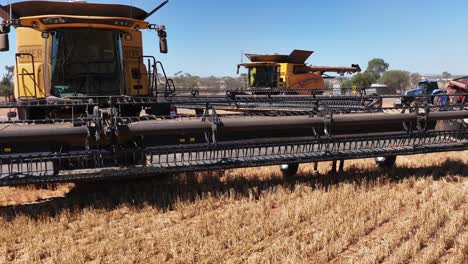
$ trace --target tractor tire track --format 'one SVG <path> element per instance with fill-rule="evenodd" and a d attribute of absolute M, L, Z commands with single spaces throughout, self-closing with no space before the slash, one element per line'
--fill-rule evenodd
<path fill-rule="evenodd" d="M 414 228 L 406 235 L 404 240 L 400 241 L 399 245 L 391 249 L 391 254 L 379 261 L 385 263 L 405 263 L 420 250 L 423 242 L 426 241 L 436 234 L 439 227 L 445 226 L 454 210 L 447 211 L 446 205 L 438 203 L 440 204 L 434 204 L 428 212 L 424 211 L 415 217 L 421 216 L 425 219 L 419 222 L 417 217 L 414 222 L 421 224 L 415 228 Z M 450 197 L 447 202 L 452 203 L 462 200 L 465 200 L 463 194 L 456 196 L 451 196 L 447 193 L 442 193 L 441 195 L 445 194 Z M 436 202 L 434 200 L 430 203 Z M 457 204 L 462 205 L 459 203 L 455 203 Z"/>
<path fill-rule="evenodd" d="M 334 211 L 330 210 L 324 215 L 316 215 L 312 218 L 307 219 L 306 222 L 302 221 L 275 228 L 278 229 L 270 235 L 263 238 L 250 249 L 242 254 L 242 259 L 247 260 L 251 256 L 256 253 L 262 252 L 270 246 L 279 243 L 283 242 L 285 239 L 289 238 L 293 235 L 298 235 L 295 230 L 300 230 L 302 235 L 307 236 L 314 233 L 320 229 L 320 226 L 315 226 L 308 230 L 302 230 L 302 226 L 308 223 L 320 223 L 322 218 L 329 218 L 334 215 Z"/>
<path fill-rule="evenodd" d="M 409 208 L 412 204 L 404 204 L 403 207 L 398 208 L 398 212 L 393 212 L 385 219 L 377 225 L 371 229 L 365 232 L 360 238 L 356 240 L 352 243 L 344 247 L 338 252 L 334 253 L 330 256 L 326 249 L 316 253 L 311 259 L 312 262 L 320 262 L 341 263 L 347 259 L 350 254 L 357 251 L 357 250 L 362 244 L 366 244 L 379 238 L 381 234 L 391 231 L 395 224 L 397 223 L 410 212 Z M 443 191 L 439 188 L 434 192 L 430 191 L 433 186 L 429 185 L 422 190 L 429 192 L 425 195 L 428 195 L 432 198 L 434 194 Z M 420 199 L 424 199 L 421 196 Z"/>
<path fill-rule="evenodd" d="M 390 231 L 398 221 L 408 213 L 409 213 L 407 206 L 401 208 L 400 212 L 395 215 L 393 215 L 377 226 L 373 229 L 368 232 L 361 237 L 354 243 L 349 245 L 341 252 L 335 257 L 328 262 L 332 263 L 343 263 L 349 256 L 358 251 L 359 248 L 366 244 L 370 241 L 374 241 L 380 237 L 384 234 Z"/>
<path fill-rule="evenodd" d="M 466 225 L 463 230 L 459 235 L 455 237 L 454 242 L 451 248 L 446 249 L 445 254 L 444 254 L 436 261 L 433 263 L 468 263 L 468 228 Z"/>
<path fill-rule="evenodd" d="M 440 258 L 445 254 L 447 254 L 449 249 L 453 247 L 454 242 L 459 234 L 463 232 L 464 227 L 468 226 L 468 204 L 467 198 L 460 200 L 460 203 L 454 206 L 454 212 L 450 213 L 450 219 L 446 223 L 444 227 L 438 229 L 436 235 L 428 239 L 430 241 L 424 245 L 411 261 L 417 263 L 437 263 Z"/>
<path fill-rule="evenodd" d="M 386 256 L 385 251 L 389 254 L 392 249 L 401 245 L 405 241 L 409 239 L 411 234 L 417 227 L 418 210 L 412 210 L 413 206 L 418 206 L 427 210 L 431 209 L 431 203 L 437 199 L 437 195 L 449 187 L 445 186 L 433 190 L 434 186 L 429 185 L 423 190 L 429 192 L 426 194 L 422 194 L 419 198 L 420 205 L 413 204 L 409 205 L 405 211 L 402 211 L 380 228 L 370 233 L 369 235 L 362 238 L 353 245 L 350 246 L 348 250 L 343 252 L 332 261 L 335 263 L 348 262 L 352 263 L 358 260 L 363 262 L 376 263 L 382 262 Z M 382 240 L 383 234 L 386 234 L 387 244 Z M 377 255 L 368 256 L 370 252 L 377 252 Z M 424 200 L 428 195 L 430 199 Z M 362 260 L 366 257 L 366 261 Z"/>

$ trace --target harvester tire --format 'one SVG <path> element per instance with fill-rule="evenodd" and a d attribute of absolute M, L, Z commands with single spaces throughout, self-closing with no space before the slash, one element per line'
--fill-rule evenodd
<path fill-rule="evenodd" d="M 392 168 L 395 164 L 397 157 L 398 156 L 389 156 L 385 157 L 379 157 L 375 158 L 375 162 L 380 169 L 388 169 Z"/>
<path fill-rule="evenodd" d="M 280 168 L 283 178 L 290 178 L 296 175 L 298 171 L 299 167 L 299 165 L 298 163 L 294 163 L 292 164 L 286 164 L 280 165 Z"/>

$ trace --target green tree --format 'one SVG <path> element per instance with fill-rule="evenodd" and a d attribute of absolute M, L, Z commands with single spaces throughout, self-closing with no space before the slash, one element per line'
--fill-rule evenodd
<path fill-rule="evenodd" d="M 333 87 L 333 82 L 331 80 L 327 79 L 324 81 L 324 88 L 327 89 L 332 89 Z"/>
<path fill-rule="evenodd" d="M 219 79 L 214 76 L 209 76 L 211 77 L 207 77 L 201 78 L 201 86 L 202 86 L 208 90 L 213 94 L 219 93 L 221 90 L 221 83 Z"/>
<path fill-rule="evenodd" d="M 361 73 L 359 73 L 353 76 L 352 81 L 353 85 L 354 85 L 360 88 L 366 88 L 370 87 L 375 80 L 371 73 L 367 72 Z"/>
<path fill-rule="evenodd" d="M 353 81 L 350 79 L 346 80 L 345 80 L 341 83 L 341 87 L 344 88 L 351 88 L 353 85 Z"/>
<path fill-rule="evenodd" d="M 368 66 L 366 72 L 368 72 L 373 79 L 372 83 L 373 82 L 374 82 L 381 78 L 383 73 L 387 71 L 390 65 L 383 60 L 385 59 L 378 58 L 374 58 L 368 62 Z"/>
<path fill-rule="evenodd" d="M 340 84 L 341 90 L 341 94 L 346 94 L 349 90 L 350 92 L 353 85 L 353 83 L 352 79 L 345 79 L 347 80 L 342 80 Z"/>
<path fill-rule="evenodd" d="M 358 88 L 367 88 L 371 87 L 371 86 L 374 81 L 373 77 L 367 72 L 362 72 L 364 73 L 359 73 L 355 75 L 350 79 L 345 80 L 341 82 L 341 93 L 344 94 L 348 94 L 352 92 L 351 87 L 352 89 L 354 85 Z"/>
<path fill-rule="evenodd" d="M 383 74 L 380 80 L 380 82 L 381 82 L 391 88 L 400 93 L 406 89 L 409 86 L 410 82 L 410 73 L 406 71 L 396 70 L 391 70 L 393 71 L 388 71 Z"/>
<path fill-rule="evenodd" d="M 446 71 L 442 73 L 442 77 L 445 79 L 448 79 L 452 77 L 452 73 L 451 75 L 450 73 Z"/>
<path fill-rule="evenodd" d="M 173 79 L 175 84 L 177 88 L 181 88 L 183 90 L 189 91 L 193 89 L 197 89 L 199 87 L 200 77 L 191 75 L 192 74 L 180 72 L 176 73 Z"/>
<path fill-rule="evenodd" d="M 0 81 L 0 96 L 8 96 L 13 95 L 13 82 L 12 82 L 14 74 L 14 66 L 5 66 L 5 72 Z"/>
<path fill-rule="evenodd" d="M 238 78 L 226 77 L 223 78 L 225 88 L 228 90 L 231 90 L 240 89 L 244 86 L 242 82 L 242 79 Z"/>
<path fill-rule="evenodd" d="M 412 87 L 416 87 L 419 82 L 422 78 L 422 76 L 418 73 L 412 73 L 410 76 L 410 82 Z"/>
<path fill-rule="evenodd" d="M 242 73 L 241 75 L 240 73 L 239 79 L 241 80 L 242 84 L 241 88 L 242 88 L 246 89 L 248 86 L 248 74 L 244 73 Z"/>

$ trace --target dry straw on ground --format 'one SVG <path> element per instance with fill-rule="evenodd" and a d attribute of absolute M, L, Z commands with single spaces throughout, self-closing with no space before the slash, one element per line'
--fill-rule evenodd
<path fill-rule="evenodd" d="M 287 180 L 280 179 L 277 168 L 258 168 L 227 171 L 219 178 L 212 174 L 182 176 L 175 180 L 161 180 L 107 184 L 91 187 L 87 185 L 61 185 L 52 190 L 39 190 L 32 188 L 0 188 L 0 243 L 0 262 L 29 263 L 210 263 L 468 263 L 468 152 L 459 152 L 400 158 L 396 169 L 380 173 L 369 160 L 348 162 L 345 174 L 339 177 L 310 177 L 311 165 L 302 166 L 299 177 Z M 321 172 L 325 173 L 329 164 L 321 164 Z"/>

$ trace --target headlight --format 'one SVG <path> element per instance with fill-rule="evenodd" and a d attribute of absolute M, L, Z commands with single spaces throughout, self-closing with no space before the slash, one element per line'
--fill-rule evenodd
<path fill-rule="evenodd" d="M 44 25 L 59 24 L 63 24 L 67 23 L 67 19 L 62 17 L 52 17 L 50 18 L 42 18 L 41 21 Z"/>

